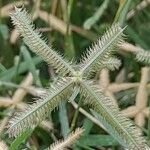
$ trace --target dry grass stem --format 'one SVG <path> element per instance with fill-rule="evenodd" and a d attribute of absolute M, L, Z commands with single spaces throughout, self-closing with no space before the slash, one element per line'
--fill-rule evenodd
<path fill-rule="evenodd" d="M 119 45 L 118 44 L 119 49 L 127 52 L 134 52 L 132 53 L 139 51 L 137 50 L 141 50 L 141 48 L 133 45 L 134 44 L 132 44 L 125 42 L 123 43 Z"/>
<path fill-rule="evenodd" d="M 90 120 L 101 128 L 105 129 L 105 127 L 94 117 L 82 108 L 80 106 L 79 111 L 79 112 L 83 114 L 85 116 Z M 72 101 L 71 103 L 74 108 L 77 109 L 78 108 L 78 104 L 76 102 Z"/>
<path fill-rule="evenodd" d="M 14 5 L 18 6 L 19 7 L 23 5 L 27 5 L 28 3 L 28 1 L 24 0 L 20 1 L 14 3 L 10 3 L 4 6 L 0 9 L 0 17 L 9 17 L 10 11 L 11 13 L 14 9 Z"/>
<path fill-rule="evenodd" d="M 127 18 L 126 19 L 128 20 L 135 16 L 138 12 L 144 9 L 144 8 L 149 6 L 150 2 L 150 0 L 144 0 L 138 4 L 135 9 L 130 10 L 127 15 Z"/>
<path fill-rule="evenodd" d="M 147 88 L 147 84 L 149 80 L 149 68 L 147 67 L 143 67 L 141 70 L 141 78 L 140 85 L 139 85 L 137 93 L 135 102 L 135 106 L 133 106 L 129 107 L 122 111 L 123 114 L 127 117 L 135 118 L 135 122 L 138 126 L 143 127 L 145 123 L 145 117 L 147 117 L 149 113 L 149 110 L 147 108 L 148 97 Z"/>
<path fill-rule="evenodd" d="M 27 93 L 27 91 L 23 89 L 19 88 L 21 89 L 17 89 L 12 97 L 13 98 L 2 98 L 1 96 L 0 101 L 0 107 L 7 107 L 11 109 L 15 107 L 20 108 L 18 109 L 23 109 L 25 106 L 25 104 L 21 103 L 21 102 Z M 20 85 L 21 86 L 25 86 L 23 87 L 30 86 L 33 82 L 33 78 L 31 73 L 29 73 L 25 79 L 24 79 Z M 5 117 L 1 122 L 0 127 L 0 134 L 3 131 L 6 126 L 7 123 L 9 119 L 9 116 Z"/>
<path fill-rule="evenodd" d="M 118 83 L 120 84 L 116 83 L 111 83 L 108 88 L 108 90 L 109 90 L 114 93 L 118 92 L 132 88 L 135 88 L 139 86 L 139 83 Z"/>
<path fill-rule="evenodd" d="M 17 89 L 12 98 L 13 102 L 13 105 L 15 105 L 23 99 L 27 93 L 28 92 L 22 89 Z M 27 87 L 31 85 L 32 85 L 33 81 L 33 77 L 31 73 L 29 73 L 22 83 L 19 85 L 26 87 Z"/>
<path fill-rule="evenodd" d="M 10 98 L 4 97 L 0 97 L 0 107 L 8 107 L 12 105 L 13 103 L 12 99 Z"/>
<path fill-rule="evenodd" d="M 0 150 L 8 150 L 8 147 L 4 141 L 0 141 Z"/>
<path fill-rule="evenodd" d="M 100 87 L 104 92 L 106 95 L 107 96 L 111 98 L 114 103 L 114 105 L 118 106 L 117 101 L 113 93 L 109 90 L 108 89 L 110 83 L 109 76 L 109 70 L 107 69 L 102 69 L 100 73 L 99 79 L 99 83 Z"/>
<path fill-rule="evenodd" d="M 51 6 L 52 4 L 51 9 L 51 14 L 54 15 L 56 14 L 56 12 L 58 5 L 58 0 L 52 0 L 51 4 L 52 2 Z M 60 3 L 61 3 L 61 2 L 60 1 Z"/>
<path fill-rule="evenodd" d="M 49 120 L 45 120 L 41 122 L 40 126 L 48 131 L 50 131 L 54 129 L 52 122 L 48 121 Z"/>

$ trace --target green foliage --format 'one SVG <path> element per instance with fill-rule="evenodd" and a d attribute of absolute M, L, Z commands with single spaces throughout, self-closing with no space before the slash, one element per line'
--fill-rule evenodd
<path fill-rule="evenodd" d="M 87 19 L 84 23 L 84 28 L 86 29 L 90 29 L 100 18 L 104 12 L 107 7 L 108 7 L 109 1 L 110 0 L 104 0 L 103 4 L 102 4 L 94 14 L 93 16 Z"/>
<path fill-rule="evenodd" d="M 6 69 L 0 62 L 0 70 L 2 71 L 6 71 Z"/>
<path fill-rule="evenodd" d="M 22 132 L 22 134 L 15 139 L 12 143 L 9 148 L 9 150 L 14 150 L 18 149 L 19 146 L 27 140 L 27 137 L 28 139 L 31 135 L 33 131 L 34 130 L 30 128 L 29 127 L 26 131 Z"/>
<path fill-rule="evenodd" d="M 4 81 L 8 81 L 12 79 L 15 75 L 20 74 L 26 72 L 29 68 L 29 67 L 28 63 L 24 61 L 25 62 L 21 62 L 19 65 L 19 69 L 18 66 L 14 66 L 8 69 L 3 71 L 4 72 L 0 72 L 0 80 Z M 33 57 L 35 58 L 32 58 L 33 64 L 36 65 L 40 63 L 42 61 L 41 58 L 37 57 Z"/>
<path fill-rule="evenodd" d="M 78 144 L 91 146 L 95 147 L 94 146 L 96 147 L 97 146 L 101 147 L 99 146 L 105 146 L 118 145 L 118 142 L 112 137 L 108 135 L 86 135 L 88 136 L 83 136 L 80 140 Z"/>
<path fill-rule="evenodd" d="M 33 76 L 34 80 L 34 82 L 38 85 L 36 86 L 41 86 L 41 84 L 40 80 L 38 76 L 38 74 L 36 70 L 36 68 L 33 61 L 31 56 L 29 52 L 25 46 L 22 46 L 21 48 L 21 52 L 24 58 L 28 64 L 29 65 L 29 69 L 31 72 Z"/>
<path fill-rule="evenodd" d="M 28 106 L 25 110 L 21 112 L 17 112 L 15 116 L 9 121 L 9 125 L 8 132 L 10 137 L 19 135 L 28 128 L 36 126 L 44 119 L 48 116 L 48 113 L 58 106 L 62 100 L 69 96 L 73 92 L 74 88 L 79 88 L 83 103 L 89 105 L 89 107 L 96 111 L 99 117 L 102 124 L 105 128 L 107 132 L 111 134 L 118 142 L 126 148 L 134 150 L 144 150 L 147 148 L 149 149 L 144 138 L 142 137 L 141 132 L 131 121 L 126 118 L 119 112 L 118 107 L 113 105 L 111 99 L 104 95 L 104 94 L 92 81 L 88 80 L 89 75 L 93 72 L 97 72 L 101 65 L 100 69 L 108 65 L 111 69 L 112 68 L 117 68 L 118 60 L 110 58 L 112 53 L 116 48 L 116 46 L 122 42 L 123 30 L 118 24 L 114 24 L 91 48 L 87 51 L 85 56 L 83 57 L 79 66 L 75 64 L 68 62 L 46 45 L 46 42 L 42 39 L 40 34 L 35 30 L 33 25 L 25 9 L 15 8 L 15 12 L 11 14 L 11 16 L 13 23 L 19 31 L 25 42 L 29 47 L 32 51 L 39 55 L 50 65 L 54 67 L 56 71 L 60 76 L 64 76 L 48 90 L 46 95 L 44 95 L 33 104 Z M 105 63 L 108 61 L 114 63 L 113 67 Z"/>
<path fill-rule="evenodd" d="M 120 22 L 118 23 L 122 26 L 124 26 L 125 21 L 126 19 L 126 15 L 128 11 L 130 5 L 132 1 L 133 0 L 122 0 L 124 1 L 120 1 L 120 5 L 117 13 L 116 14 L 114 21 L 116 22 Z"/>

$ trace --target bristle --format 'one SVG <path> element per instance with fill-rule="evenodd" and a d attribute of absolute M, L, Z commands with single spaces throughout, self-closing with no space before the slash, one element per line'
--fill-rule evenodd
<path fill-rule="evenodd" d="M 81 90 L 81 94 L 84 98 L 84 103 L 89 105 L 92 109 L 96 111 L 96 115 L 108 132 L 109 133 L 122 145 L 126 148 L 130 149 L 131 150 L 145 150 L 145 149 L 147 146 L 145 139 L 142 137 L 140 129 L 135 126 L 131 121 L 123 116 L 118 110 L 109 97 L 105 96 L 99 89 L 98 87 L 93 84 L 93 82 L 85 81 L 84 80 L 81 84 L 82 86 Z"/>
<path fill-rule="evenodd" d="M 70 95 L 70 90 L 71 90 L 73 85 L 73 81 L 68 78 L 64 79 L 59 80 L 55 86 L 48 91 L 47 95 L 43 96 L 39 99 L 33 104 L 32 105 L 28 105 L 25 110 L 16 113 L 10 120 L 8 124 L 8 132 L 10 137 L 15 137 L 17 136 L 27 128 L 30 127 L 34 127 L 47 117 L 48 113 L 52 111 L 54 108 L 58 106 L 61 101 L 65 98 Z"/>
<path fill-rule="evenodd" d="M 103 66 L 103 61 L 107 61 L 112 53 L 116 48 L 117 45 L 121 43 L 122 43 L 123 39 L 123 32 L 124 28 L 122 29 L 118 24 L 114 24 L 102 37 L 103 38 L 98 39 L 97 42 L 95 42 L 86 52 L 86 54 L 83 58 L 82 56 L 81 65 L 81 70 L 86 76 L 90 75 L 91 72 L 96 71 L 94 72 L 98 71 L 99 67 L 99 65 Z"/>
<path fill-rule="evenodd" d="M 84 80 L 88 78 L 92 73 L 97 71 L 102 68 L 106 67 L 106 68 L 114 70 L 120 66 L 120 62 L 118 59 L 110 57 L 112 53 L 116 48 L 118 44 L 122 43 L 123 39 L 123 29 L 117 24 L 113 25 L 97 42 L 93 44 L 91 48 L 87 51 L 82 60 L 82 64 L 72 66 L 74 65 L 63 59 L 63 57 L 56 52 L 52 50 L 52 46 L 48 47 L 47 42 L 42 39 L 42 35 L 36 30 L 26 10 L 22 8 L 15 8 L 15 12 L 11 14 L 11 18 L 13 23 L 16 27 L 26 43 L 32 51 L 42 57 L 45 62 L 54 67 L 57 73 L 62 76 L 69 76 L 59 80 L 48 90 L 47 94 L 43 95 L 33 104 L 28 106 L 24 111 L 18 112 L 10 120 L 8 126 L 8 132 L 10 137 L 15 137 L 19 135 L 28 128 L 36 127 L 40 122 L 46 118 L 49 112 L 56 108 L 63 99 L 65 99 L 72 94 L 73 89 L 76 85 L 84 99 L 84 103 L 89 105 L 92 109 L 96 111 L 95 114 L 109 133 L 125 147 L 131 150 L 142 150 L 149 149 L 144 139 L 141 135 L 141 131 L 129 120 L 120 113 L 118 109 L 113 103 L 110 98 L 106 97 L 99 88 L 96 87 L 92 82 Z M 66 148 L 75 142 L 75 140 L 79 138 L 83 131 L 78 129 L 65 140 L 54 144 L 49 149 L 58 150 L 62 150 Z M 140 51 L 136 54 L 138 60 L 143 62 L 150 63 L 149 53 Z"/>
<path fill-rule="evenodd" d="M 21 8 L 15 8 L 15 12 L 10 14 L 13 23 L 16 27 L 23 38 L 25 43 L 27 44 L 32 51 L 41 57 L 42 57 L 42 59 L 50 65 L 53 66 L 60 75 L 72 74 L 72 72 L 74 72 L 73 68 L 72 68 L 70 63 L 65 60 L 59 55 L 58 56 L 57 52 L 53 51 L 51 47 L 48 47 L 45 40 L 42 40 L 42 35 L 36 29 L 35 31 L 35 27 L 32 22 L 31 19 L 25 9 Z"/>
<path fill-rule="evenodd" d="M 56 142 L 51 145 L 50 148 L 46 149 L 49 150 L 66 150 L 66 148 L 68 148 L 79 139 L 82 134 L 84 130 L 81 128 L 77 128 L 76 130 L 69 135 L 66 139 L 59 141 Z"/>
<path fill-rule="evenodd" d="M 106 61 L 102 62 L 105 67 L 103 68 L 106 68 L 112 71 L 114 71 L 114 70 L 119 68 L 121 64 L 121 61 L 120 60 L 116 58 L 111 57 Z"/>
<path fill-rule="evenodd" d="M 136 60 L 145 64 L 150 65 L 150 52 L 149 51 L 145 51 L 141 49 L 142 50 L 140 50 L 135 53 L 136 55 Z"/>
<path fill-rule="evenodd" d="M 102 61 L 101 63 L 97 63 L 96 66 L 98 71 L 100 71 L 105 68 L 107 68 L 109 70 L 113 71 L 119 68 L 121 64 L 121 61 L 119 59 L 112 57 L 111 57 L 106 61 Z M 95 74 L 95 70 L 93 69 L 90 70 L 90 75 L 86 77 L 88 78 L 90 78 Z"/>

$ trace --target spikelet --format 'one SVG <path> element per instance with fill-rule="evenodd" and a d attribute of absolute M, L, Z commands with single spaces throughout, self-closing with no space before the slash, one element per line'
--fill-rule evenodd
<path fill-rule="evenodd" d="M 121 66 L 121 61 L 118 59 L 114 57 L 109 57 L 111 58 L 107 58 L 109 59 L 101 62 L 101 63 L 97 63 L 96 65 L 97 67 L 97 71 L 101 71 L 103 69 L 107 68 L 109 70 L 113 71 L 117 69 Z M 98 73 L 94 71 L 96 70 L 91 70 L 89 75 L 85 77 L 87 78 L 85 79 L 90 79 L 90 78 L 95 76 L 95 73 Z M 100 64 L 102 63 L 103 65 Z"/>
<path fill-rule="evenodd" d="M 86 76 L 90 75 L 90 72 L 97 71 L 99 67 L 99 65 L 102 65 L 103 67 L 103 61 L 109 60 L 108 59 L 112 53 L 115 49 L 117 45 L 122 43 L 123 39 L 123 31 L 125 28 L 122 29 L 118 24 L 115 24 L 99 39 L 87 50 L 85 54 L 82 58 L 81 63 L 81 72 L 82 70 L 83 74 L 86 74 Z"/>
<path fill-rule="evenodd" d="M 64 79 L 62 79 L 57 82 L 57 84 L 50 88 L 50 89 L 46 95 L 44 96 L 43 96 L 34 103 L 32 105 L 28 105 L 25 110 L 16 113 L 10 120 L 8 124 L 8 128 L 9 128 L 7 132 L 8 132 L 10 137 L 14 137 L 18 136 L 21 132 L 25 131 L 26 129 L 30 127 L 33 128 L 46 118 L 49 112 L 51 112 L 54 108 L 58 106 L 60 102 L 68 96 L 69 96 L 71 92 L 69 91 L 71 90 L 73 85 L 73 81 L 68 78 Z"/>
<path fill-rule="evenodd" d="M 28 15 L 26 10 L 22 8 L 15 8 L 15 12 L 11 14 L 10 15 L 13 23 L 16 27 L 23 38 L 25 43 L 27 44 L 32 51 L 41 57 L 42 57 L 42 59 L 50 65 L 54 67 L 56 70 L 56 72 L 62 75 L 70 74 L 74 71 L 72 68 L 70 63 L 65 60 L 59 55 L 54 51 L 53 51 L 51 47 L 48 47 L 45 40 L 42 39 L 42 35 L 37 31 L 36 31 L 34 26 L 32 23 L 30 16 Z"/>
<path fill-rule="evenodd" d="M 120 60 L 116 58 L 110 57 L 108 60 L 103 62 L 103 63 L 105 67 L 106 68 L 112 71 L 113 71 L 119 68 L 121 64 L 121 61 Z M 100 66 L 100 65 L 99 64 L 99 66 Z"/>
<path fill-rule="evenodd" d="M 100 91 L 98 87 L 93 84 L 93 82 L 87 81 L 82 81 L 81 86 L 81 94 L 84 98 L 84 103 L 89 105 L 92 109 L 96 111 L 95 114 L 109 133 L 122 145 L 126 148 L 130 149 L 131 150 L 144 150 L 148 147 L 144 138 L 142 137 L 140 129 L 135 126 L 130 120 L 126 118 L 121 114 L 113 103 L 111 99 L 107 97 Z"/>
<path fill-rule="evenodd" d="M 150 52 L 149 51 L 141 50 L 143 49 L 139 50 L 136 52 L 136 60 L 145 64 L 150 65 Z"/>
<path fill-rule="evenodd" d="M 105 69 L 103 68 L 108 68 L 106 69 L 113 71 L 119 68 L 121 64 L 121 61 L 119 59 L 112 57 L 110 57 L 107 61 L 103 61 L 103 62 L 95 64 L 97 65 L 97 69 L 100 70 Z M 86 78 L 90 78 L 94 73 L 95 75 L 95 70 L 91 70 L 90 73 L 90 75 Z M 102 63 L 103 65 L 100 64 Z"/>
<path fill-rule="evenodd" d="M 65 149 L 69 147 L 78 140 L 82 134 L 84 130 L 81 128 L 77 128 L 76 130 L 69 135 L 66 139 L 59 141 L 56 142 L 51 145 L 47 150 L 67 150 Z"/>

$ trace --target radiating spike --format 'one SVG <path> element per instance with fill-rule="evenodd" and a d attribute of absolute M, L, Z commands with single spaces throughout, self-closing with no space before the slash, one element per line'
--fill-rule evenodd
<path fill-rule="evenodd" d="M 15 137 L 25 130 L 26 128 L 30 127 L 34 127 L 47 117 L 49 111 L 50 113 L 54 108 L 58 106 L 58 105 L 65 97 L 65 100 L 67 96 L 71 95 L 70 91 L 73 87 L 73 81 L 69 78 L 65 78 L 67 79 L 62 79 L 57 82 L 58 83 L 53 86 L 52 86 L 48 93 L 43 96 L 36 101 L 36 102 L 31 105 L 28 105 L 25 110 L 16 113 L 15 116 L 10 119 L 8 126 L 8 132 L 10 137 L 14 136 Z"/>
<path fill-rule="evenodd" d="M 86 51 L 87 55 L 83 57 L 83 59 L 81 61 L 82 66 L 80 66 L 81 70 L 85 76 L 90 76 L 90 73 L 98 71 L 100 65 L 103 66 L 103 61 L 107 61 L 110 56 L 114 50 L 115 50 L 117 45 L 121 43 L 123 40 L 122 41 L 123 36 L 123 32 L 124 28 L 123 29 L 117 24 L 115 24 L 107 31 L 106 32 L 98 41 L 94 42 L 87 52 Z M 99 65 L 97 65 L 98 63 Z"/>
<path fill-rule="evenodd" d="M 84 96 L 84 103 L 89 105 L 92 109 L 96 111 L 95 113 L 94 111 L 95 116 L 99 119 L 108 132 L 122 145 L 126 148 L 130 149 L 131 150 L 146 150 L 146 148 L 150 149 L 146 143 L 145 139 L 142 137 L 140 129 L 135 126 L 130 120 L 126 118 L 120 113 L 118 109 L 114 104 L 111 99 L 98 90 L 94 84 L 88 81 L 82 81 L 81 84 L 81 95 Z"/>
<path fill-rule="evenodd" d="M 49 64 L 53 66 L 57 71 L 59 73 L 62 75 L 62 74 L 59 69 L 61 65 L 64 69 L 65 67 L 65 72 L 63 72 L 63 76 L 67 75 L 65 74 L 69 74 L 71 75 L 74 71 L 70 63 L 63 59 L 57 52 L 53 51 L 51 47 L 48 47 L 48 46 L 45 41 L 46 40 L 42 40 L 41 35 L 35 28 L 31 20 L 31 19 L 25 9 L 21 8 L 19 8 L 15 7 L 15 12 L 10 14 L 13 23 L 16 27 L 23 38 L 25 43 L 29 46 L 30 49 L 41 57 L 42 57 L 44 61 L 45 61 Z"/>

